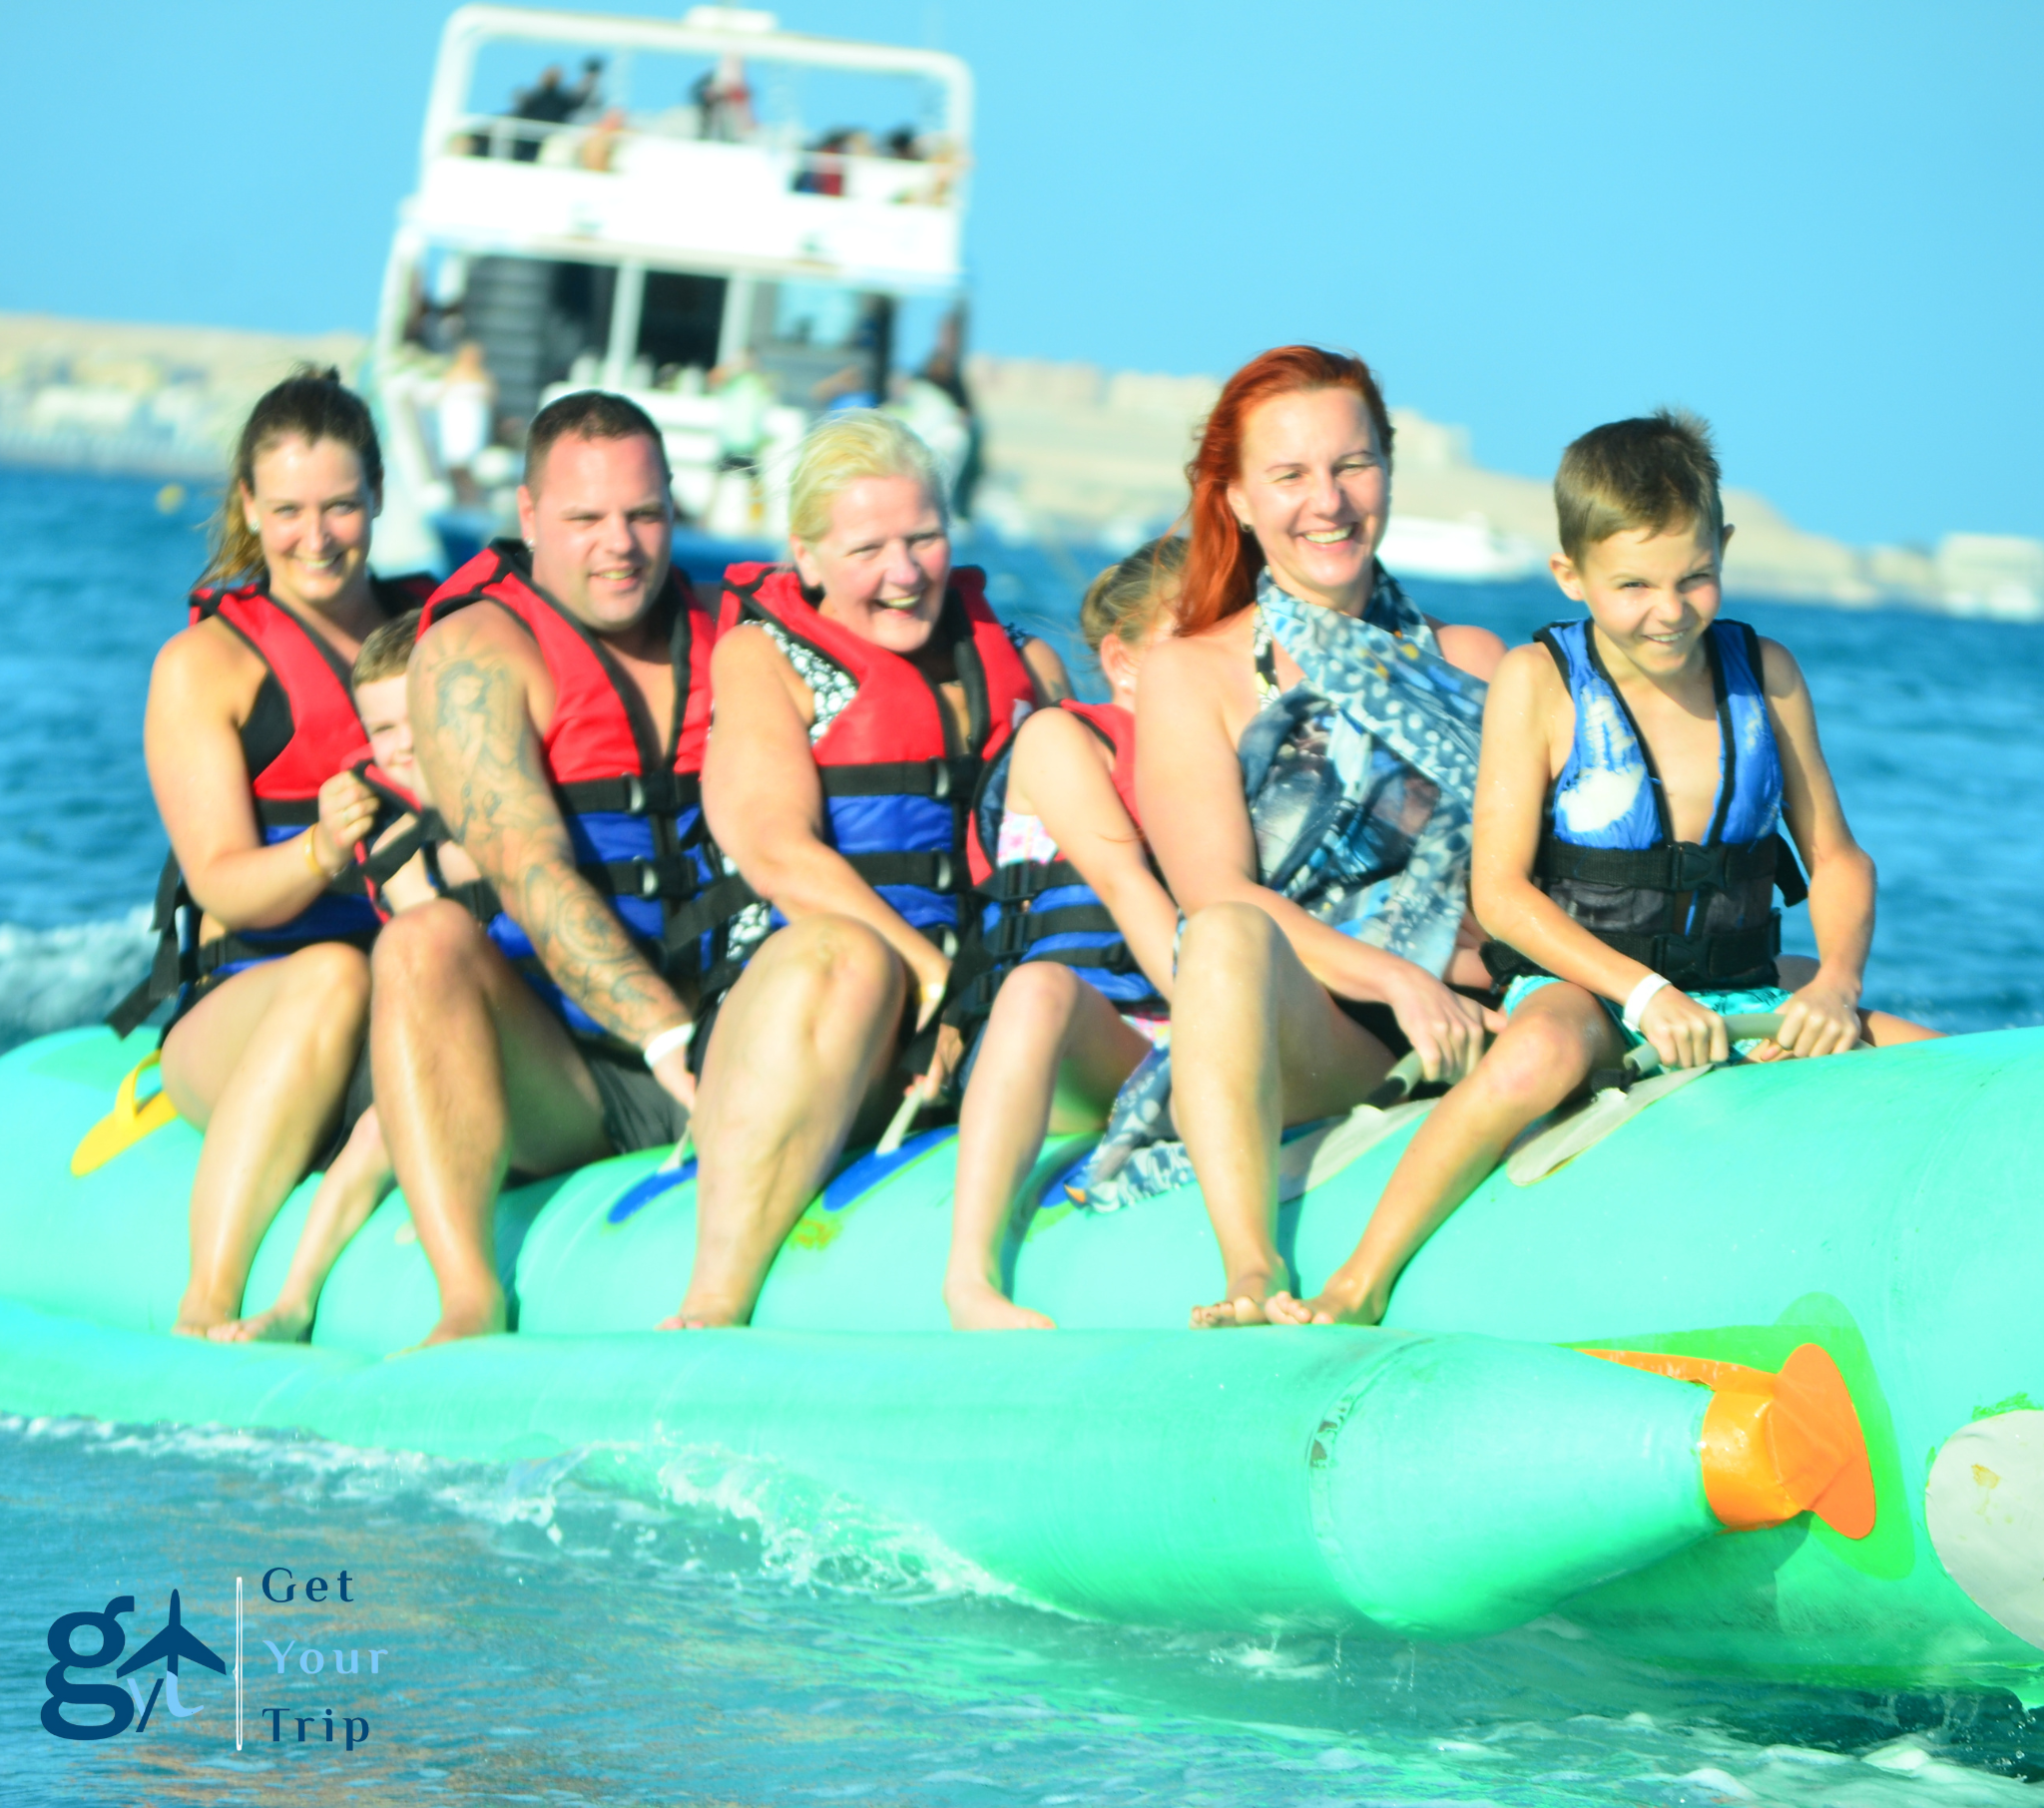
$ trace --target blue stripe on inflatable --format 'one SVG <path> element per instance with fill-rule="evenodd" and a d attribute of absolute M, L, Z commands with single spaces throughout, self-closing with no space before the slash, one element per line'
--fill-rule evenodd
<path fill-rule="evenodd" d="M 819 1203 L 825 1213 L 841 1210 L 889 1175 L 956 1135 L 956 1127 L 946 1127 L 909 1137 L 895 1151 L 885 1156 L 869 1149 L 830 1179 L 824 1188 Z"/>
<path fill-rule="evenodd" d="M 698 1166 L 697 1158 L 692 1156 L 678 1168 L 657 1170 L 638 1181 L 615 1201 L 607 1210 L 607 1221 L 612 1224 L 622 1223 L 664 1192 L 695 1177 Z"/>

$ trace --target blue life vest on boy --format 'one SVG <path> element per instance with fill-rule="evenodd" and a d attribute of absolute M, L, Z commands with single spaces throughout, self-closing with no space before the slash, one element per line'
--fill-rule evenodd
<path fill-rule="evenodd" d="M 1006 975 L 1023 962 L 1045 960 L 1067 966 L 1127 1015 L 1162 1016 L 1168 1009 L 1129 948 L 1114 917 L 1074 864 L 1062 858 L 1046 861 L 1021 861 L 993 866 L 974 888 L 984 898 L 974 972 L 962 995 L 960 1009 L 967 1023 L 985 1018 Z M 1114 751 L 1113 782 L 1132 823 L 1138 820 L 1134 797 L 1135 722 L 1131 712 L 1115 703 L 1090 704 L 1064 699 L 1059 705 L 1087 724 Z M 974 809 L 978 848 L 998 851 L 1013 742 L 989 768 Z"/>
<path fill-rule="evenodd" d="M 1686 990 L 1734 990 L 1776 984 L 1781 931 L 1775 889 L 1792 906 L 1807 894 L 1798 867 L 1779 832 L 1783 774 L 1766 699 L 1758 636 L 1745 624 L 1720 620 L 1705 635 L 1720 729 L 1720 779 L 1712 822 L 1703 843 L 1681 842 L 1673 834 L 1664 789 L 1643 735 L 1603 665 L 1587 621 L 1551 625 L 1539 634 L 1569 686 L 1576 720 L 1570 752 L 1552 789 L 1532 877 L 1543 891 L 1600 940 Z M 1484 948 L 1485 962 L 1500 981 L 1545 970 L 1494 941 Z"/>
<path fill-rule="evenodd" d="M 686 578 L 674 567 L 658 605 L 667 619 L 675 697 L 673 719 L 663 734 L 651 721 L 641 696 L 596 635 L 532 583 L 529 551 L 517 541 L 498 540 L 457 571 L 432 597 L 420 632 L 457 610 L 485 601 L 501 606 L 531 634 L 556 687 L 555 709 L 542 741 L 543 756 L 582 877 L 605 897 L 652 966 L 689 996 L 708 963 L 709 937 L 735 887 L 719 880 L 701 811 L 700 775 L 711 715 L 710 666 L 718 625 L 696 602 Z M 485 924 L 488 935 L 571 1032 L 590 1041 L 616 1041 L 548 975 L 528 934 L 486 885 L 451 890 Z"/>
<path fill-rule="evenodd" d="M 367 736 L 354 707 L 349 667 L 328 644 L 256 583 L 235 588 L 199 587 L 190 596 L 190 623 L 218 618 L 256 655 L 265 670 L 254 703 L 239 732 L 258 827 L 265 844 L 291 839 L 318 821 L 318 792 L 326 779 L 368 758 Z M 200 915 L 173 854 L 160 877 L 153 924 L 160 941 L 150 976 L 111 1012 L 106 1022 L 125 1036 L 159 1004 L 190 986 L 325 941 L 343 941 L 365 949 L 379 926 L 354 867 L 346 868 L 305 910 L 283 924 L 236 930 L 202 943 L 197 940 Z M 398 580 L 372 579 L 372 595 L 391 618 L 425 601 L 432 581 L 422 575 Z"/>
<path fill-rule="evenodd" d="M 824 838 L 901 918 L 955 957 L 970 924 L 960 907 L 972 884 L 972 803 L 986 764 L 1002 752 L 1036 695 L 1028 669 L 984 598 L 984 573 L 973 567 L 955 567 L 930 646 L 949 650 L 967 702 L 968 727 L 962 751 L 951 751 L 937 688 L 915 663 L 869 642 L 825 617 L 804 597 L 797 574 L 785 567 L 743 563 L 727 570 L 722 631 L 747 622 L 767 623 L 849 677 L 855 692 L 811 747 L 824 799 Z M 706 997 L 729 989 L 742 969 L 744 950 L 705 987 Z"/>

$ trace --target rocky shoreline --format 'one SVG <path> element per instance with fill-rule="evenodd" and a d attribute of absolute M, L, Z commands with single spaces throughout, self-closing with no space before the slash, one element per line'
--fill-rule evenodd
<path fill-rule="evenodd" d="M 216 480 L 235 428 L 260 392 L 300 359 L 355 369 L 367 342 L 358 334 L 291 335 L 0 314 L 0 464 L 123 472 L 200 483 Z M 1008 540 L 1128 547 L 1171 523 L 1184 500 L 1183 468 L 1198 425 L 1219 391 L 1216 379 L 1136 373 L 979 354 L 969 362 L 969 380 L 985 439 L 985 475 L 975 507 L 978 524 Z M 1727 591 L 1850 607 L 1907 607 L 2044 622 L 2044 542 L 2009 536 L 1947 534 L 1935 548 L 1849 545 L 1798 529 L 1757 493 L 1730 489 L 1727 509 L 1740 530 L 1727 555 Z M 1397 507 L 1384 553 L 1388 564 L 1420 576 L 1498 580 L 1540 573 L 1552 548 L 1552 505 L 1546 480 L 1485 470 L 1472 459 L 1467 431 L 1397 409 Z"/>

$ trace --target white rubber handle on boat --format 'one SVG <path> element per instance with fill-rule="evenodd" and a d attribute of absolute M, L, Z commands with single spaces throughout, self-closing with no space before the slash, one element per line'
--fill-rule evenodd
<path fill-rule="evenodd" d="M 1728 1041 L 1733 1044 L 1743 1041 L 1772 1039 L 1782 1026 L 1783 1016 L 1779 1013 L 1734 1013 L 1725 1016 Z M 1662 1064 L 1651 1044 L 1644 1043 L 1627 1053 L 1624 1063 L 1636 1079 L 1650 1078 L 1662 1071 Z"/>
<path fill-rule="evenodd" d="M 1423 1080 L 1423 1068 L 1417 1051 L 1409 1052 L 1393 1065 L 1380 1084 L 1363 1103 L 1367 1109 L 1386 1110 L 1404 1102 L 1411 1092 Z"/>
<path fill-rule="evenodd" d="M 875 1146 L 875 1154 L 888 1155 L 897 1151 L 906 1137 L 917 1116 L 927 1102 L 920 1082 L 911 1085 Z"/>

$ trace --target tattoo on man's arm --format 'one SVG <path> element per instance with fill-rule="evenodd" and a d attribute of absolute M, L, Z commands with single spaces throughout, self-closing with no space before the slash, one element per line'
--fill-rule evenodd
<path fill-rule="evenodd" d="M 500 661 L 449 650 L 423 671 L 418 752 L 449 829 L 488 877 L 526 932 L 553 980 L 611 1032 L 640 1044 L 673 1019 L 680 1007 L 676 995 L 635 947 L 617 915 L 576 869 L 574 851 L 541 759 L 540 748 L 517 684 Z"/>

